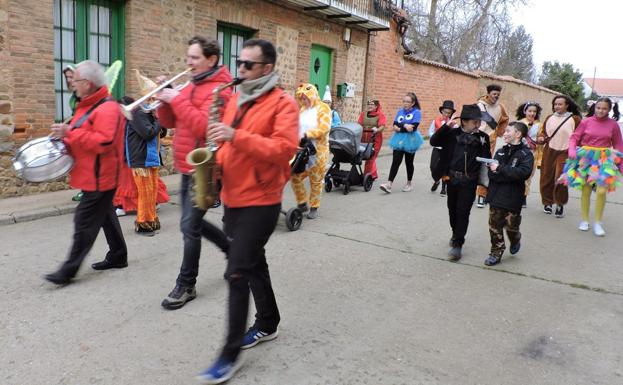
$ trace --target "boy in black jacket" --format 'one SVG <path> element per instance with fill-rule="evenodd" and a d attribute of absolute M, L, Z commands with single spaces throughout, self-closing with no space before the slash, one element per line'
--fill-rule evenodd
<path fill-rule="evenodd" d="M 512 122 L 506 127 L 503 137 L 506 145 L 495 153 L 494 159 L 498 162 L 489 164 L 489 186 L 486 200 L 490 207 L 489 220 L 489 228 L 491 240 L 491 251 L 484 263 L 489 267 L 499 263 L 505 248 L 504 227 L 510 242 L 510 253 L 515 254 L 519 251 L 521 235 L 519 228 L 521 221 L 521 212 L 525 189 L 525 182 L 531 175 L 534 162 L 532 151 L 524 145 L 522 139 L 526 137 L 529 128 L 521 122 Z"/>
<path fill-rule="evenodd" d="M 471 208 L 475 199 L 479 172 L 481 164 L 477 162 L 476 157 L 490 158 L 489 136 L 478 130 L 482 121 L 491 121 L 492 117 L 475 105 L 463 105 L 460 117 L 461 123 L 459 128 L 450 122 L 440 127 L 430 139 L 430 145 L 441 148 L 440 158 L 436 171 L 438 175 L 443 175 L 449 178 L 447 188 L 447 202 L 450 224 L 452 229 L 451 248 L 449 255 L 449 261 L 457 261 L 461 258 L 463 245 L 468 227 Z"/>

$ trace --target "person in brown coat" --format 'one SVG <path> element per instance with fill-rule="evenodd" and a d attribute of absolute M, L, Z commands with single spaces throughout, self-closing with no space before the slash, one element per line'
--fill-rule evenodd
<path fill-rule="evenodd" d="M 568 191 L 567 186 L 558 182 L 563 170 L 567 155 L 569 143 L 569 139 L 581 121 L 581 115 L 577 106 L 570 97 L 563 95 L 558 95 L 553 98 L 552 103 L 553 114 L 549 115 L 544 121 L 536 142 L 544 143 L 540 172 L 540 190 L 544 213 L 553 214 L 553 205 L 556 205 L 555 214 L 557 218 L 562 218 L 564 214 L 564 206 L 568 201 Z"/>

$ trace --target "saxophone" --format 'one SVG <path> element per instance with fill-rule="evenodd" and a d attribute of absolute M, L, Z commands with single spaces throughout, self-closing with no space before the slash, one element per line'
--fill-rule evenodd
<path fill-rule="evenodd" d="M 193 177 L 193 199 L 195 206 L 203 210 L 207 210 L 214 205 L 218 198 L 219 193 L 218 188 L 218 180 L 219 176 L 216 161 L 216 153 L 218 149 L 218 145 L 209 139 L 208 132 L 206 128 L 206 146 L 192 150 L 186 157 L 186 162 L 194 168 Z M 220 94 L 226 89 L 241 83 L 245 79 L 239 78 L 234 78 L 231 82 L 223 84 L 213 90 L 213 97 L 208 118 L 208 126 L 221 120 L 219 109 L 223 107 L 224 101 Z"/>

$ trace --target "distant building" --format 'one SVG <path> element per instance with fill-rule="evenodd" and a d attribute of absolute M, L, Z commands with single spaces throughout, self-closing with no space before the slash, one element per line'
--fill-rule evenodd
<path fill-rule="evenodd" d="M 610 97 L 616 101 L 623 100 L 623 79 L 591 78 L 585 78 L 583 79 L 587 96 L 593 92 L 602 97 Z"/>

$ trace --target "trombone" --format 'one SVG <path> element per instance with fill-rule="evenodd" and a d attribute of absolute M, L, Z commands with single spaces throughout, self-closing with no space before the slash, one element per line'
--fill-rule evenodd
<path fill-rule="evenodd" d="M 152 97 L 163 89 L 167 87 L 181 77 L 185 75 L 190 72 L 193 68 L 189 68 L 184 71 L 176 75 L 147 93 L 143 96 L 132 103 L 125 106 L 121 105 L 121 110 L 123 114 L 128 120 L 132 120 L 132 112 L 139 107 L 144 111 L 149 112 L 154 110 L 158 108 L 162 103 L 161 101 L 155 101 L 143 107 L 143 103 Z M 181 90 L 190 84 L 188 80 L 187 82 L 183 84 L 175 87 L 179 92 Z"/>

